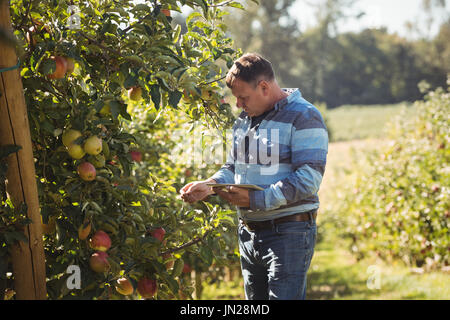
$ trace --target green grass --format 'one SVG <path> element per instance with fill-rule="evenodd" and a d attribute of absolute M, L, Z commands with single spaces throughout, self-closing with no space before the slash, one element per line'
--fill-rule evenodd
<path fill-rule="evenodd" d="M 307 299 L 340 299 L 351 300 L 355 299 L 366 300 L 381 300 L 426 299 L 433 300 L 442 299 L 450 299 L 450 278 L 448 273 L 438 271 L 419 274 L 398 262 L 390 264 L 377 259 L 366 259 L 358 261 L 345 249 L 346 245 L 339 240 L 326 240 L 318 245 L 310 267 L 308 281 Z M 379 276 L 379 288 L 374 287 L 372 280 Z"/>
<path fill-rule="evenodd" d="M 414 105 L 406 103 L 400 103 L 389 105 L 371 105 L 367 106 L 351 105 L 342 106 L 337 108 L 327 110 L 326 115 L 329 127 L 332 133 L 332 141 L 345 141 L 358 139 L 375 138 L 380 138 L 384 136 L 383 130 L 387 122 L 388 122 L 396 116 L 401 114 L 404 109 L 407 117 L 414 113 Z"/>
<path fill-rule="evenodd" d="M 413 270 L 399 263 L 388 264 L 382 261 L 374 259 L 365 259 L 357 262 L 346 249 L 346 245 L 339 239 L 332 240 L 328 239 L 317 245 L 308 274 L 307 293 L 307 300 L 412 300 L 416 299 L 423 300 L 450 300 L 450 278 L 448 273 L 438 271 L 421 274 L 414 273 Z M 241 276 L 237 276 L 231 281 L 218 283 L 211 285 L 204 283 L 202 300 L 244 300 L 243 280 Z M 376 275 L 370 270 L 375 270 L 379 276 L 379 289 L 370 285 L 374 283 L 368 279 Z"/>

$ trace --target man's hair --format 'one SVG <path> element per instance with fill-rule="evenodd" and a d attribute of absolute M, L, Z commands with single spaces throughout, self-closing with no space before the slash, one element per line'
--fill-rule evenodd
<path fill-rule="evenodd" d="M 235 79 L 239 79 L 255 86 L 257 85 L 258 81 L 262 80 L 271 81 L 275 78 L 274 73 L 271 63 L 260 55 L 256 53 L 246 53 L 234 62 L 233 66 L 232 66 L 227 74 L 226 79 L 226 83 L 229 88 L 232 88 Z"/>

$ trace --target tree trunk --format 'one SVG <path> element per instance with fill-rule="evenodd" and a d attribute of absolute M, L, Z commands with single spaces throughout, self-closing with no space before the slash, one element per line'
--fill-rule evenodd
<path fill-rule="evenodd" d="M 19 69 L 0 72 L 0 145 L 18 145 L 22 147 L 17 153 L 9 156 L 8 161 L 7 183 L 6 190 L 15 208 L 19 208 L 22 203 L 27 204 L 27 217 L 33 221 L 24 228 L 24 234 L 28 239 L 28 243 L 20 242 L 11 248 L 11 254 L 14 278 L 14 285 L 17 299 L 46 299 L 45 260 L 42 237 L 42 226 L 38 198 L 33 153 L 26 106 Z M 0 69 L 16 65 L 18 60 L 15 49 L 4 41 L 0 40 Z M 9 11 L 9 1 L 0 1 L 0 28 L 4 31 L 12 33 L 12 28 Z"/>

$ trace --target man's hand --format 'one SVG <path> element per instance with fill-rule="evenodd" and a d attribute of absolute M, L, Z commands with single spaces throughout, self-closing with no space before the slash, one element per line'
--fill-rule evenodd
<path fill-rule="evenodd" d="M 213 180 L 207 180 L 205 181 L 198 181 L 192 182 L 184 186 L 180 191 L 181 197 L 184 201 L 189 203 L 193 203 L 197 201 L 202 200 L 208 196 L 214 193 L 211 187 L 206 184 L 209 183 L 215 183 L 215 181 Z"/>
<path fill-rule="evenodd" d="M 239 207 L 249 207 L 250 205 L 249 195 L 249 191 L 248 189 L 231 186 L 227 188 L 228 192 L 223 190 L 222 188 L 216 187 L 213 188 L 214 192 L 215 192 L 222 198 L 230 203 Z"/>

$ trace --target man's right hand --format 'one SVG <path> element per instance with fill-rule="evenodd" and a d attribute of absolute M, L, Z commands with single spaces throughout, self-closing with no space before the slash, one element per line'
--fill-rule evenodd
<path fill-rule="evenodd" d="M 209 183 L 215 183 L 215 180 L 209 179 L 204 181 L 198 181 L 192 182 L 184 186 L 180 191 L 181 197 L 184 201 L 189 203 L 193 203 L 197 201 L 205 199 L 208 195 L 215 194 L 211 187 L 206 184 Z"/>

